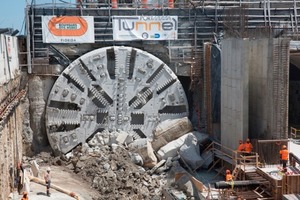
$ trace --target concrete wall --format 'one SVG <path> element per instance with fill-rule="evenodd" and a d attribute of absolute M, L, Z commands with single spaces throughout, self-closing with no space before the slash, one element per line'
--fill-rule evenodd
<path fill-rule="evenodd" d="M 14 188 L 14 181 L 17 163 L 22 160 L 23 147 L 22 143 L 23 123 L 23 114 L 24 108 L 22 103 L 19 98 L 15 98 L 21 88 L 21 79 L 19 67 L 18 48 L 17 38 L 12 36 L 2 35 L 1 33 L 0 38 L 0 76 L 0 200 L 7 200 L 10 193 Z"/>
<path fill-rule="evenodd" d="M 251 138 L 264 139 L 274 139 L 287 138 L 288 128 L 288 102 L 289 80 L 289 40 L 277 39 L 263 39 L 259 40 L 251 41 L 250 53 L 251 61 L 251 69 L 249 75 L 250 79 L 249 90 L 249 133 Z"/>
<path fill-rule="evenodd" d="M 6 200 L 13 189 L 13 183 L 15 176 L 15 171 L 17 164 L 17 162 L 22 160 L 23 147 L 22 144 L 23 122 L 23 113 L 24 109 L 21 104 L 17 104 L 9 113 L 6 118 L 1 115 L 0 125 L 1 123 L 0 136 L 0 195 L 0 200 Z M 0 89 L 2 92 L 8 86 L 1 86 Z M 6 98 L 7 94 L 5 95 L 1 95 L 0 98 L 2 100 Z M 11 82 L 12 84 L 15 82 Z"/>
<path fill-rule="evenodd" d="M 249 100 L 248 96 L 249 94 L 248 90 L 249 80 L 249 60 L 247 49 L 249 45 L 249 41 L 245 40 L 233 39 L 230 39 L 222 41 L 221 68 L 221 143 L 227 146 L 235 149 L 239 139 L 245 139 L 248 134 L 248 104 Z"/>
<path fill-rule="evenodd" d="M 236 150 L 239 139 L 245 140 L 247 137 L 255 139 L 287 138 L 288 108 L 288 82 L 289 50 L 289 41 L 280 39 L 258 39 L 254 40 L 244 39 L 227 39 L 222 42 L 221 98 L 221 143 Z"/>

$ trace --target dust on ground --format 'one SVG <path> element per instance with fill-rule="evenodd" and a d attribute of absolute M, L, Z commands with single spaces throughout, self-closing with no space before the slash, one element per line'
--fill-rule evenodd
<path fill-rule="evenodd" d="M 52 164 L 50 173 L 52 178 L 52 183 L 66 190 L 71 191 L 78 195 L 80 200 L 94 200 L 99 195 L 97 191 L 92 188 L 89 183 L 81 179 L 74 173 L 64 166 L 53 166 Z M 46 187 L 34 182 L 30 182 L 30 191 L 28 191 L 29 200 L 48 200 L 52 199 L 61 200 L 74 200 L 74 198 L 68 195 L 51 188 L 50 191 L 51 194 L 49 198 L 46 194 Z M 48 165 L 40 166 L 40 174 L 39 178 L 42 179 L 43 174 L 46 172 Z M 20 200 L 22 197 L 22 195 L 19 195 L 17 191 L 14 191 L 12 199 L 15 200 Z"/>
<path fill-rule="evenodd" d="M 162 189 L 167 186 L 169 182 L 167 173 L 163 172 L 156 174 L 149 173 L 150 170 L 137 165 L 132 162 L 127 150 L 125 147 L 112 148 L 105 145 L 95 149 L 78 147 L 71 152 L 71 156 L 62 155 L 55 158 L 51 153 L 44 152 L 33 157 L 28 157 L 24 159 L 25 165 L 30 163 L 35 159 L 41 168 L 42 174 L 49 165 L 51 167 L 52 183 L 67 190 L 71 191 L 80 197 L 80 200 L 93 200 L 124 199 L 129 200 L 142 199 L 157 200 L 162 198 Z M 62 200 L 75 199 L 67 195 L 51 189 L 51 197 L 46 196 L 46 187 L 36 183 L 30 182 L 29 200 L 58 199 Z M 18 198 L 13 198 L 13 200 L 21 199 L 21 195 L 16 194 Z"/>

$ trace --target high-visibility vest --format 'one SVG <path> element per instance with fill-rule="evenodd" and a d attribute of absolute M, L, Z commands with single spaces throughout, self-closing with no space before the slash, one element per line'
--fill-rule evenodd
<path fill-rule="evenodd" d="M 245 150 L 244 144 L 241 144 L 239 145 L 237 150 L 240 151 L 244 151 L 244 148 Z"/>
<path fill-rule="evenodd" d="M 232 181 L 232 175 L 230 174 L 226 174 L 226 181 Z"/>
<path fill-rule="evenodd" d="M 288 160 L 289 153 L 288 150 L 284 149 L 282 150 L 280 150 L 281 158 L 283 160 Z"/>
<path fill-rule="evenodd" d="M 244 146 L 246 152 L 251 152 L 253 148 L 252 144 L 250 143 L 245 143 Z"/>

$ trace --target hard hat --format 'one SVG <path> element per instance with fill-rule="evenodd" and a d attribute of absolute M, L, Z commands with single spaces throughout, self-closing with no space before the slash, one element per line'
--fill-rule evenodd
<path fill-rule="evenodd" d="M 47 169 L 47 171 L 50 171 L 51 170 L 49 166 Z"/>
<path fill-rule="evenodd" d="M 28 193 L 25 191 L 23 191 L 23 195 L 27 195 Z"/>
<path fill-rule="evenodd" d="M 247 138 L 246 142 L 247 140 L 247 142 L 251 140 L 248 138 Z"/>
<path fill-rule="evenodd" d="M 230 170 L 226 170 L 226 174 L 230 173 Z"/>
<path fill-rule="evenodd" d="M 282 148 L 285 149 L 287 148 L 286 145 L 283 145 Z"/>
<path fill-rule="evenodd" d="M 241 140 L 239 140 L 239 143 L 243 143 L 243 141 Z"/>

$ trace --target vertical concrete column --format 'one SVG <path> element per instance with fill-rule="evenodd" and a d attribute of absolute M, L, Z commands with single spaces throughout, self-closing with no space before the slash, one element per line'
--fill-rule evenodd
<path fill-rule="evenodd" d="M 222 52 L 221 56 L 222 60 L 221 69 L 221 143 L 226 146 L 235 150 L 237 147 L 239 139 L 246 139 L 248 132 L 248 108 L 249 102 L 248 98 L 249 90 L 249 78 L 248 73 L 249 73 L 248 50 L 249 42 L 248 40 L 238 39 L 227 39 L 222 42 Z"/>
<path fill-rule="evenodd" d="M 43 82 L 39 76 L 35 76 L 29 80 L 29 85 L 28 94 L 30 105 L 29 110 L 30 108 L 30 125 L 33 132 L 33 145 L 35 152 L 39 152 L 42 147 L 48 144 L 47 135 L 46 136 L 45 125 L 45 104 L 43 89 Z"/>

